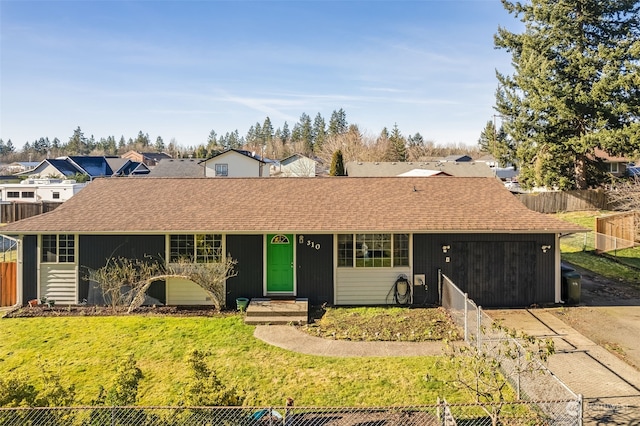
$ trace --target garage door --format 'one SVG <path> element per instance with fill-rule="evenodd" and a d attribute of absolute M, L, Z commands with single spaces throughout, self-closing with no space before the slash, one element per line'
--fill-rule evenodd
<path fill-rule="evenodd" d="M 535 242 L 458 242 L 453 245 L 454 252 L 461 254 L 453 257 L 453 270 L 452 277 L 455 283 L 464 291 L 478 304 L 485 307 L 517 307 L 528 306 L 535 303 L 536 290 L 535 273 L 536 267 Z"/>

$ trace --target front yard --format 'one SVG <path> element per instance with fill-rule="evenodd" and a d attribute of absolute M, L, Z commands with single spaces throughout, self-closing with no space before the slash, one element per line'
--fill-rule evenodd
<path fill-rule="evenodd" d="M 297 405 L 322 406 L 368 406 L 433 404 L 439 397 L 446 397 L 450 402 L 471 401 L 470 395 L 460 393 L 447 383 L 451 373 L 435 367 L 437 357 L 365 358 L 338 358 L 301 355 L 270 346 L 253 337 L 253 327 L 245 325 L 240 314 L 211 317 L 147 316 L 71 316 L 0 319 L 0 377 L 5 378 L 15 375 L 38 382 L 42 366 L 59 373 L 64 384 L 75 384 L 79 404 L 87 404 L 98 395 L 99 386 L 109 387 L 117 364 L 129 354 L 133 354 L 143 374 L 138 405 L 170 405 L 179 403 L 187 373 L 185 357 L 189 350 L 196 348 L 210 353 L 209 360 L 223 381 L 240 389 L 247 395 L 247 405 L 281 405 L 288 396 L 294 398 Z M 406 330 L 410 321 L 395 313 L 398 326 L 384 328 L 394 335 L 398 329 Z M 421 311 L 426 315 L 431 315 L 431 309 L 405 310 L 405 312 Z M 423 327 L 428 327 L 432 322 L 423 322 Z"/>

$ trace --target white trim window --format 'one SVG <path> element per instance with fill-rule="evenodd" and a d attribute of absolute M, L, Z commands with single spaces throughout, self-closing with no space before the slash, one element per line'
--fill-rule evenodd
<path fill-rule="evenodd" d="M 338 267 L 374 268 L 409 266 L 409 234 L 338 234 Z"/>
<path fill-rule="evenodd" d="M 224 163 L 215 163 L 214 166 L 215 176 L 228 176 L 228 164 Z"/>
<path fill-rule="evenodd" d="M 175 235 L 170 235 L 170 262 L 174 263 L 183 260 L 187 260 L 191 262 L 202 263 L 209 263 L 220 262 L 222 255 L 222 235 L 218 234 L 177 234 Z"/>
<path fill-rule="evenodd" d="M 70 234 L 43 234 L 41 242 L 41 261 L 44 263 L 75 263 L 75 236 Z"/>

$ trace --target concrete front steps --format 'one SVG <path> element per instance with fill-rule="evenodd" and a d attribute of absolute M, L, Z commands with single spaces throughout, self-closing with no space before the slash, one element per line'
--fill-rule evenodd
<path fill-rule="evenodd" d="M 304 298 L 288 299 L 252 298 L 247 307 L 244 323 L 252 325 L 275 325 L 298 324 L 308 324 L 308 299 Z"/>

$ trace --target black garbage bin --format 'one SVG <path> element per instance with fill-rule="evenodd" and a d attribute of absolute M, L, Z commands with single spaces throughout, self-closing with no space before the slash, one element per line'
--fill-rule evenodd
<path fill-rule="evenodd" d="M 561 288 L 561 297 L 564 302 L 569 305 L 576 305 L 580 303 L 581 293 L 581 275 L 570 266 L 563 264 L 562 263 L 561 268 L 562 283 Z"/>

